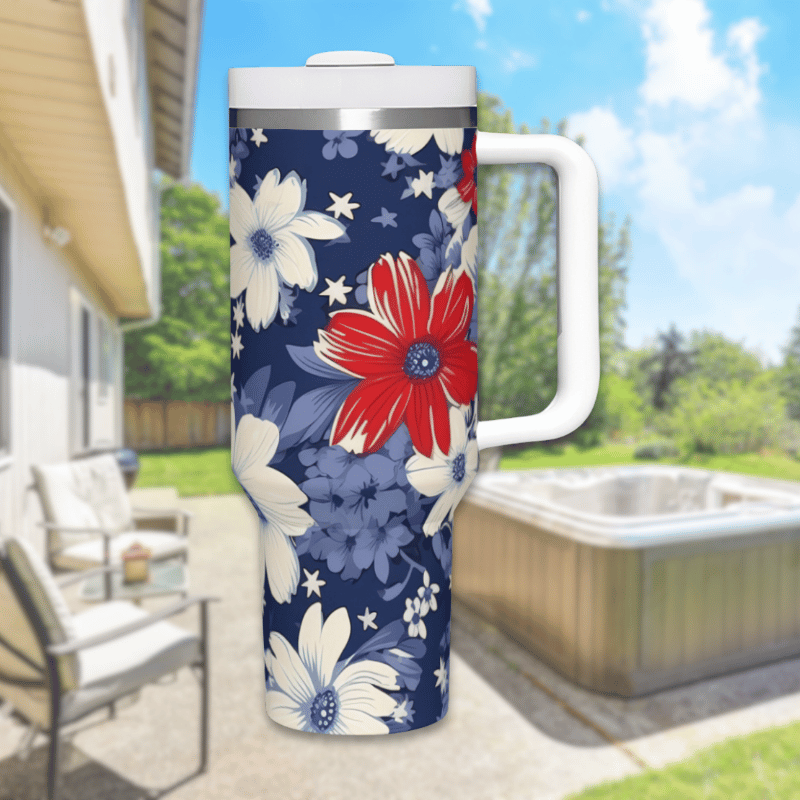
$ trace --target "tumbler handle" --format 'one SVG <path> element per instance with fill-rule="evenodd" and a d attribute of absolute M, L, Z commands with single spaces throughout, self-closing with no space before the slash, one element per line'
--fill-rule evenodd
<path fill-rule="evenodd" d="M 533 415 L 478 422 L 477 442 L 480 449 L 518 443 L 556 439 L 573 431 L 588 417 L 596 400 L 599 383 L 598 240 L 598 179 L 594 163 L 580 146 L 566 137 L 546 134 L 516 134 L 477 132 L 476 151 L 478 164 L 542 163 L 554 168 L 558 178 L 558 285 L 557 388 L 555 397 L 542 412 Z"/>

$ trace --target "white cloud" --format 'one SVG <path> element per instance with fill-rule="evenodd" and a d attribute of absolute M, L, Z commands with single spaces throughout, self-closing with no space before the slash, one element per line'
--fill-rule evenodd
<path fill-rule="evenodd" d="M 710 25 L 710 14 L 703 0 L 654 0 L 641 16 L 641 27 L 646 46 L 647 76 L 639 91 L 647 104 L 665 107 L 675 101 L 687 104 L 695 109 L 726 109 L 726 114 L 732 117 L 742 117 L 753 113 L 761 97 L 758 82 L 763 69 L 758 62 L 755 48 L 766 29 L 755 19 L 745 19 L 728 29 L 725 50 L 714 50 L 714 33 Z"/>
<path fill-rule="evenodd" d="M 625 127 L 610 109 L 595 106 L 587 112 L 570 115 L 568 128 L 573 136 L 581 134 L 585 135 L 587 151 L 594 161 L 603 182 L 603 190 L 628 180 L 626 170 L 636 154 L 633 138 L 634 134 L 632 129 Z"/>
<path fill-rule="evenodd" d="M 586 22 L 592 17 L 591 12 L 586 10 L 582 9 L 576 13 L 576 20 L 581 23 Z"/>
<path fill-rule="evenodd" d="M 631 194 L 635 223 L 658 238 L 675 270 L 676 279 L 691 287 L 693 314 L 676 319 L 682 329 L 710 327 L 761 349 L 777 361 L 800 304 L 800 192 L 800 169 L 789 153 L 800 145 L 800 131 L 778 133 L 761 115 L 761 78 L 766 70 L 756 48 L 767 30 L 757 18 L 742 19 L 715 38 L 714 22 L 703 0 L 652 0 L 646 4 L 623 1 L 639 15 L 646 56 L 646 75 L 639 89 L 640 102 L 630 126 L 622 122 L 611 108 L 597 106 L 569 117 L 571 134 L 585 133 L 587 150 L 596 162 L 603 189 L 613 187 Z M 635 255 L 631 273 L 647 274 L 648 264 L 637 263 Z"/>
<path fill-rule="evenodd" d="M 486 20 L 493 12 L 490 0 L 459 0 L 452 8 L 466 11 L 473 19 L 479 31 L 484 31 L 486 26 Z"/>
<path fill-rule="evenodd" d="M 513 72 L 519 69 L 531 67 L 535 66 L 537 62 L 535 56 L 527 52 L 517 49 L 512 49 L 502 57 L 502 67 L 507 72 Z"/>
<path fill-rule="evenodd" d="M 487 49 L 487 42 L 484 40 L 477 40 L 474 45 L 476 49 L 485 50 Z"/>

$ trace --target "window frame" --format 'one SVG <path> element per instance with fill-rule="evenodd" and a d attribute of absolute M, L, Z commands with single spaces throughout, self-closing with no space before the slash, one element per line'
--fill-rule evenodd
<path fill-rule="evenodd" d="M 13 450 L 13 421 L 14 417 L 12 384 L 13 346 L 13 305 L 11 301 L 12 285 L 12 272 L 16 239 L 16 205 L 0 184 L 0 468 L 11 462 Z"/>

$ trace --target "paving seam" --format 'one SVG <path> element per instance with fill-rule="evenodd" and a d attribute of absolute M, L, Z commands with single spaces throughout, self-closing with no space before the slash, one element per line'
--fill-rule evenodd
<path fill-rule="evenodd" d="M 506 656 L 498 646 L 481 642 L 472 629 L 469 617 L 471 616 L 480 622 L 480 625 L 490 630 L 495 638 L 504 638 L 502 632 L 492 624 L 464 608 L 458 608 L 462 618 L 460 626 L 457 620 L 456 625 L 461 628 L 483 648 L 501 661 L 507 668 L 523 677 L 530 683 L 546 695 L 567 713 L 625 754 L 634 763 L 641 769 L 645 771 L 653 769 L 645 760 L 624 743 L 618 740 L 601 726 L 563 699 L 538 678 Z"/>

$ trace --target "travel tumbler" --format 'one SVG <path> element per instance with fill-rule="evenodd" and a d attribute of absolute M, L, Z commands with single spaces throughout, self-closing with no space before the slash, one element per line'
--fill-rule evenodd
<path fill-rule="evenodd" d="M 479 448 L 561 437 L 576 428 L 592 409 L 599 380 L 597 282 L 597 177 L 592 161 L 578 145 L 561 136 L 476 133 L 477 101 L 475 68 L 396 66 L 390 56 L 359 51 L 314 55 L 304 67 L 233 69 L 229 72 L 232 402 L 232 467 L 259 517 L 264 576 L 263 622 L 267 713 L 275 721 L 292 729 L 329 734 L 389 734 L 421 728 L 441 719 L 448 707 L 453 512 L 477 472 Z M 557 394 L 547 410 L 528 417 L 477 423 L 478 354 L 476 344 L 477 167 L 479 163 L 549 163 L 559 176 L 559 318 Z"/>

